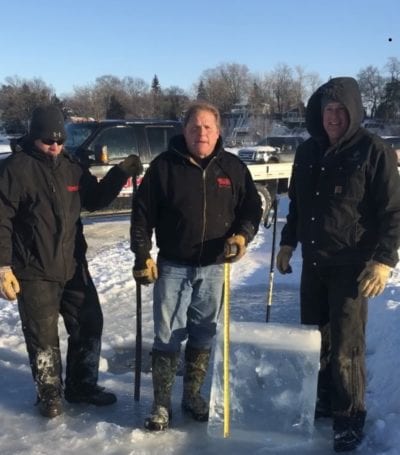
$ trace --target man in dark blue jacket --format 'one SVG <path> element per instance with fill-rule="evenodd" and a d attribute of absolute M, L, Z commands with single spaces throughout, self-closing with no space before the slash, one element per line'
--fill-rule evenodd
<path fill-rule="evenodd" d="M 58 317 L 62 315 L 69 336 L 68 345 L 64 396 L 68 402 L 84 402 L 100 406 L 115 403 L 116 397 L 97 385 L 103 318 L 97 293 L 89 272 L 85 254 L 87 248 L 80 216 L 81 206 L 92 211 L 106 206 L 116 197 L 129 176 L 135 176 L 142 171 L 138 157 L 132 155 L 110 170 L 101 182 L 62 149 L 66 137 L 63 114 L 55 105 L 37 107 L 33 112 L 29 134 L 21 145 L 22 149 L 14 153 L 2 163 L 0 170 L 0 296 L 9 300 L 18 299 L 18 306 L 34 381 L 36 385 L 40 413 L 47 417 L 54 417 L 62 412 L 61 392 L 62 388 L 61 362 L 58 333 Z"/>
<path fill-rule="evenodd" d="M 173 137 L 167 151 L 158 156 L 151 164 L 139 188 L 132 214 L 131 235 L 131 248 L 135 254 L 134 277 L 139 285 L 155 282 L 153 307 L 155 336 L 152 353 L 152 369 L 154 393 L 154 401 L 151 413 L 144 423 L 148 430 L 162 430 L 168 427 L 171 410 L 171 390 L 176 372 L 181 345 L 186 339 L 184 383 L 182 406 L 194 419 L 201 421 L 208 420 L 208 404 L 199 393 L 206 374 L 221 301 L 224 262 L 239 260 L 245 253 L 246 247 L 256 234 L 261 217 L 261 202 L 247 167 L 235 156 L 223 150 L 220 134 L 220 115 L 215 107 L 206 103 L 195 103 L 187 110 L 184 120 L 184 135 Z M 159 252 L 156 265 L 150 255 L 152 234 L 154 229 Z"/>
<path fill-rule="evenodd" d="M 289 261 L 298 242 L 302 245 L 303 263 L 301 281 L 301 323 L 320 325 L 322 338 L 321 365 L 319 377 L 316 416 L 333 416 L 334 446 L 335 451 L 353 450 L 362 441 L 365 416 L 365 330 L 367 318 L 367 298 L 377 296 L 383 291 L 392 269 L 398 261 L 397 251 L 400 244 L 400 181 L 395 153 L 387 148 L 381 139 L 362 128 L 363 108 L 358 84 L 352 77 L 332 78 L 310 97 L 306 112 L 307 129 L 312 137 L 299 146 L 296 153 L 289 193 L 290 202 L 287 222 L 282 231 L 280 250 L 277 257 L 277 268 L 282 273 L 290 272 Z"/>

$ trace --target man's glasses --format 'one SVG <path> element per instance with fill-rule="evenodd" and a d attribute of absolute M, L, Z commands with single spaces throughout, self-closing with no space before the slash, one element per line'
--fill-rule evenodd
<path fill-rule="evenodd" d="M 58 143 L 56 144 L 59 145 L 59 146 L 64 144 L 64 140 L 63 139 L 59 140 L 47 139 L 41 139 L 41 142 L 46 145 L 50 146 L 54 144 L 54 143 Z"/>

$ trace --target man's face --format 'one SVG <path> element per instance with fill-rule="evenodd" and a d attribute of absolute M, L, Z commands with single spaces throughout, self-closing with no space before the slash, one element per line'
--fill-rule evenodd
<path fill-rule="evenodd" d="M 58 156 L 61 152 L 63 148 L 63 143 L 65 142 L 61 140 L 59 141 L 55 141 L 51 139 L 36 139 L 34 142 L 35 147 L 40 150 L 47 155 L 53 156 L 54 157 Z"/>
<path fill-rule="evenodd" d="M 197 111 L 190 119 L 184 129 L 184 135 L 189 152 L 194 156 L 200 158 L 205 158 L 213 152 L 220 133 L 214 114 L 208 111 Z"/>
<path fill-rule="evenodd" d="M 323 111 L 323 126 L 328 136 L 331 145 L 336 144 L 343 136 L 346 132 L 349 126 L 349 117 L 348 112 L 344 105 L 338 102 L 329 102 L 325 107 Z"/>

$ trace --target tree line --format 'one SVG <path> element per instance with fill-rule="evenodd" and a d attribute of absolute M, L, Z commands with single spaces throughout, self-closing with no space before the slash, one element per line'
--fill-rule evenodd
<path fill-rule="evenodd" d="M 53 103 L 61 107 L 66 116 L 90 117 L 97 120 L 111 118 L 151 118 L 180 119 L 188 103 L 196 99 L 206 100 L 216 105 L 223 114 L 231 112 L 239 103 L 245 104 L 250 113 L 268 118 L 278 117 L 290 110 L 297 109 L 299 113 L 304 112 L 305 105 L 310 95 L 322 82 L 318 73 L 305 71 L 301 66 L 291 67 L 283 63 L 277 64 L 273 70 L 261 75 L 252 73 L 246 65 L 235 63 L 223 63 L 213 68 L 204 70 L 190 91 L 186 92 L 178 86 L 162 87 L 156 73 L 150 84 L 140 78 L 128 76 L 121 78 L 111 75 L 104 75 L 96 79 L 94 83 L 83 86 L 75 86 L 71 94 L 60 98 L 51 86 L 39 78 L 25 79 L 15 76 L 6 77 L 0 88 L 0 118 L 7 133 L 19 133 L 25 131 L 33 108 L 38 104 Z M 361 69 L 357 75 L 366 112 L 369 117 L 386 121 L 400 121 L 400 60 L 392 56 L 382 70 L 371 65 Z"/>

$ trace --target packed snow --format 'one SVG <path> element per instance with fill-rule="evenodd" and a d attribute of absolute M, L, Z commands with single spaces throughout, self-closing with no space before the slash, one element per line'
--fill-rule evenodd
<path fill-rule="evenodd" d="M 64 414 L 51 420 L 41 417 L 34 405 L 36 398 L 16 303 L 0 300 L 0 451 L 1 455 L 97 454 L 123 455 L 180 454 L 261 454 L 266 453 L 315 454 L 333 454 L 329 419 L 323 419 L 316 424 L 312 441 L 289 450 L 270 450 L 260 442 L 235 437 L 217 438 L 209 436 L 206 423 L 193 422 L 181 413 L 180 402 L 182 387 L 182 376 L 177 376 L 173 394 L 173 417 L 170 430 L 162 433 L 148 433 L 143 428 L 143 421 L 152 403 L 152 391 L 149 354 L 153 335 L 151 293 L 151 286 L 143 287 L 143 372 L 141 378 L 141 396 L 139 402 L 134 401 L 134 364 L 136 315 L 135 286 L 131 273 L 133 256 L 129 249 L 129 216 L 120 216 L 112 218 L 90 218 L 85 220 L 85 231 L 89 246 L 88 256 L 93 277 L 98 290 L 104 314 L 104 329 L 99 383 L 117 394 L 118 402 L 110 407 L 98 408 L 91 406 L 65 404 Z M 395 271 L 384 293 L 369 302 L 369 320 L 367 330 L 367 358 L 368 374 L 367 399 L 368 414 L 365 429 L 365 439 L 357 453 L 369 455 L 400 455 L 400 265 Z M 261 227 L 259 233 L 251 244 L 245 257 L 231 268 L 231 321 L 265 323 L 272 240 L 272 230 Z M 301 259 L 297 250 L 292 259 L 293 274 L 283 276 L 275 272 L 273 298 L 271 310 L 271 323 L 299 324 L 299 307 L 298 300 Z M 278 237 L 287 212 L 287 198 L 282 198 L 279 205 L 278 220 Z M 60 340 L 63 354 L 66 347 L 66 332 L 60 320 Z M 206 395 L 210 393 L 212 375 L 210 371 L 204 389 Z M 258 400 L 256 389 L 251 399 Z"/>

